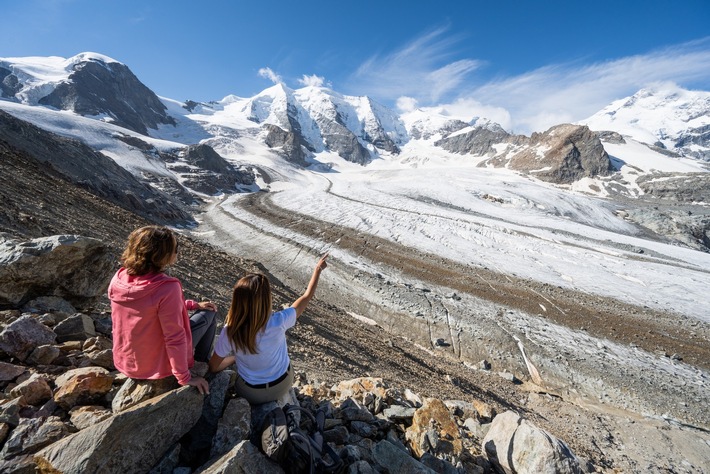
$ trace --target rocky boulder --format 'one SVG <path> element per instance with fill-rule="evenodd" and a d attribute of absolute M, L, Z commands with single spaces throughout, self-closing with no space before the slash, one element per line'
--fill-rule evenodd
<path fill-rule="evenodd" d="M 105 292 L 115 267 L 114 259 L 111 255 L 108 246 L 95 239 L 74 235 L 58 235 L 23 242 L 6 239 L 0 243 L 0 307 L 17 307 L 36 297 L 51 295 L 63 298 L 75 305 L 89 304 Z"/>
<path fill-rule="evenodd" d="M 194 387 L 184 387 L 149 400 L 74 434 L 64 438 L 35 454 L 35 461 L 42 472 L 62 472 L 67 474 L 89 472 L 119 473 L 128 472 L 148 472 L 171 446 L 194 426 L 202 413 L 203 397 Z"/>
<path fill-rule="evenodd" d="M 34 351 L 36 347 L 48 344 L 53 344 L 56 339 L 56 334 L 50 329 L 29 315 L 24 315 L 7 326 L 0 334 L 0 350 L 1 350 L 23 361 Z"/>
<path fill-rule="evenodd" d="M 508 411 L 495 417 L 488 433 L 482 442 L 483 449 L 491 462 L 506 474 L 527 473 L 550 474 L 582 474 L 579 461 L 566 444 L 512 411 Z"/>

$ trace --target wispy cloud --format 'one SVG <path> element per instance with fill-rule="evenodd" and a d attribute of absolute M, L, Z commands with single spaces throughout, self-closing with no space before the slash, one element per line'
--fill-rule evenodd
<path fill-rule="evenodd" d="M 558 64 L 547 65 L 517 76 L 500 77 L 484 82 L 477 71 L 484 62 L 474 59 L 451 60 L 462 38 L 447 34 L 448 28 L 441 27 L 415 39 L 392 53 L 372 56 L 358 68 L 348 84 L 350 89 L 394 103 L 402 110 L 410 109 L 415 106 L 433 106 L 445 113 L 468 119 L 481 116 L 497 121 L 507 129 L 521 134 L 544 130 L 557 123 L 582 121 L 615 100 L 631 95 L 640 89 L 661 82 L 672 82 L 684 87 L 710 83 L 710 37 L 633 56 L 591 63 L 579 60 Z M 496 64 L 491 64 L 486 69 L 494 69 Z"/>
<path fill-rule="evenodd" d="M 271 81 L 275 84 L 283 83 L 281 76 L 275 73 L 271 68 L 266 67 L 264 68 L 259 68 L 258 75 Z"/>
<path fill-rule="evenodd" d="M 329 87 L 332 85 L 326 81 L 324 77 L 319 76 L 315 75 L 303 75 L 302 78 L 298 79 L 298 83 L 304 86 L 311 86 L 320 87 L 324 86 Z"/>
<path fill-rule="evenodd" d="M 710 37 L 699 40 L 669 47 L 641 55 L 590 64 L 570 63 L 546 66 L 522 75 L 496 80 L 471 89 L 450 105 L 461 112 L 467 101 L 474 100 L 481 104 L 505 109 L 510 113 L 511 121 L 508 127 L 523 133 L 543 130 L 555 124 L 582 120 L 593 114 L 614 100 L 631 95 L 640 89 L 661 82 L 672 82 L 684 86 L 691 84 L 710 81 Z"/>
<path fill-rule="evenodd" d="M 372 56 L 359 67 L 349 81 L 352 89 L 364 91 L 368 95 L 395 99 L 400 96 L 414 97 L 429 103 L 441 100 L 464 83 L 468 75 L 482 65 L 480 61 L 468 59 L 451 61 L 456 43 L 460 41 L 459 37 L 445 35 L 448 27 L 441 27 L 419 37 L 390 54 Z"/>

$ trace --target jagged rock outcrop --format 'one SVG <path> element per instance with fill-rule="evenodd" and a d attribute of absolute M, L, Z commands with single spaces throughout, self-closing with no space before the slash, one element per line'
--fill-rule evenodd
<path fill-rule="evenodd" d="M 236 191 L 238 185 L 250 185 L 254 183 L 254 177 L 251 172 L 244 170 L 239 170 L 229 163 L 210 146 L 205 144 L 190 145 L 179 153 L 179 157 L 189 166 L 168 166 L 173 171 L 182 175 L 184 181 L 184 185 L 198 192 L 211 195 L 217 194 L 221 192 L 232 193 Z"/>
<path fill-rule="evenodd" d="M 435 142 L 435 146 L 439 146 L 448 151 L 460 154 L 469 154 L 477 156 L 483 156 L 496 152 L 494 145 L 503 144 L 519 144 L 527 142 L 525 137 L 515 136 L 510 134 L 497 124 L 488 124 L 484 126 L 477 126 L 472 130 L 466 133 L 453 134 Z"/>
<path fill-rule="evenodd" d="M 65 180 L 78 185 L 96 195 L 138 214 L 160 222 L 183 223 L 192 222 L 191 216 L 171 197 L 142 182 L 111 159 L 80 142 L 50 133 L 0 110 L 0 159 L 5 160 L 19 160 L 18 153 L 23 159 L 34 161 L 46 169 L 46 173 L 59 173 Z"/>
<path fill-rule="evenodd" d="M 691 128 L 680 134 L 675 143 L 675 148 L 685 155 L 690 156 L 706 161 L 710 161 L 710 125 L 706 125 L 704 126 L 695 128 Z"/>
<path fill-rule="evenodd" d="M 81 115 L 88 116 L 106 115 L 115 124 L 147 136 L 149 128 L 156 129 L 159 124 L 175 125 L 175 120 L 166 113 L 166 108 L 157 96 L 134 75 L 127 66 L 118 62 L 104 61 L 95 57 L 87 56 L 85 60 L 75 62 L 67 81 L 61 83 L 49 94 L 39 100 L 40 104 L 54 107 L 63 110 L 70 110 Z"/>
<path fill-rule="evenodd" d="M 608 175 L 612 169 L 611 162 L 598 137 L 585 126 L 563 124 L 551 128 L 543 133 L 534 133 L 530 138 L 529 148 L 511 157 L 510 162 L 510 167 L 517 170 L 529 172 L 540 179 L 557 183 L 570 183 L 584 177 L 591 177 L 601 175 Z"/>
<path fill-rule="evenodd" d="M 491 164 L 495 166 L 506 166 L 512 169 L 530 174 L 539 179 L 559 184 L 568 184 L 585 177 L 604 176 L 609 174 L 613 169 L 610 159 L 597 135 L 584 126 L 568 124 L 561 124 L 553 127 L 542 133 L 533 133 L 527 143 L 518 150 L 499 155 L 481 164 Z"/>
<path fill-rule="evenodd" d="M 335 152 L 348 161 L 362 165 L 368 164 L 371 160 L 371 156 L 368 150 L 363 146 L 355 135 L 341 123 L 339 115 L 331 121 L 321 124 L 321 132 L 325 143 L 330 150 Z"/>
<path fill-rule="evenodd" d="M 609 175 L 613 168 L 611 162 L 597 134 L 591 132 L 587 126 L 564 124 L 553 127 L 543 133 L 533 133 L 531 137 L 509 134 L 497 124 L 490 123 L 485 125 L 477 126 L 465 133 L 454 134 L 438 141 L 434 144 L 454 153 L 491 157 L 482 162 L 479 166 L 505 167 L 530 174 L 542 180 L 560 184 L 568 184 L 585 177 Z"/>
<path fill-rule="evenodd" d="M 301 135 L 293 132 L 284 130 L 276 125 L 267 123 L 263 125 L 263 129 L 266 131 L 265 144 L 271 148 L 280 148 L 282 156 L 288 161 L 301 166 L 307 166 L 306 158 L 307 154 L 303 151 L 306 146 Z"/>
<path fill-rule="evenodd" d="M 615 144 L 625 144 L 626 142 L 622 135 L 617 132 L 611 131 L 596 131 L 597 135 L 599 136 L 600 140 L 610 143 Z"/>
<path fill-rule="evenodd" d="M 13 97 L 19 92 L 22 87 L 18 80 L 17 76 L 8 69 L 0 66 L 0 97 L 9 98 Z"/>
<path fill-rule="evenodd" d="M 648 175 L 641 176 L 635 181 L 638 185 L 647 196 L 663 200 L 684 203 L 706 203 L 710 202 L 710 174 L 706 173 L 655 173 Z"/>
<path fill-rule="evenodd" d="M 7 239 L 0 243 L 0 307 L 19 306 L 32 299 L 40 296 L 51 295 L 63 298 L 75 305 L 90 303 L 105 291 L 115 264 L 114 259 L 109 253 L 108 247 L 98 240 L 74 235 L 63 235 L 21 242 Z"/>

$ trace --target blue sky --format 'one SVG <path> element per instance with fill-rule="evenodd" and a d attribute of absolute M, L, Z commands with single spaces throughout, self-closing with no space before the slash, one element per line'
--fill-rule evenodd
<path fill-rule="evenodd" d="M 344 94 L 370 96 L 390 107 L 408 108 L 439 105 L 451 114 L 488 116 L 516 132 L 526 133 L 558 123 L 583 119 L 615 100 L 654 83 L 672 82 L 686 88 L 710 90 L 710 1 L 706 0 L 598 0 L 594 2 L 547 0 L 372 1 L 190 0 L 38 0 L 0 1 L 0 57 L 41 56 L 69 57 L 87 51 L 102 53 L 128 65 L 143 83 L 162 96 L 180 100 L 218 100 L 229 94 L 252 96 L 278 80 L 295 89 L 307 83 L 323 83 Z"/>

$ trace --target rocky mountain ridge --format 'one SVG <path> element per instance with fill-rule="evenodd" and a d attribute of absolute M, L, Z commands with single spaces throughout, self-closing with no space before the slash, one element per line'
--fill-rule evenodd
<path fill-rule="evenodd" d="M 183 104 L 185 115 L 198 122 L 229 109 L 234 114 L 264 130 L 263 143 L 297 165 L 308 166 L 308 156 L 326 151 L 332 152 L 351 162 L 364 165 L 377 157 L 397 155 L 409 141 L 438 135 L 439 139 L 434 145 L 458 153 L 492 157 L 498 153 L 491 146 L 505 147 L 510 142 L 519 146 L 528 146 L 521 138 L 513 138 L 498 125 L 482 126 L 480 118 L 465 122 L 449 116 L 434 120 L 414 120 L 406 116 L 418 113 L 426 115 L 437 113 L 420 111 L 399 115 L 367 97 L 346 96 L 324 87 L 310 86 L 295 90 L 278 83 L 251 98 L 228 97 L 223 100 L 204 104 L 188 101 Z M 44 105 L 111 122 L 146 135 L 159 128 L 169 130 L 179 119 L 168 112 L 164 102 L 137 79 L 125 65 L 110 58 L 92 53 L 83 53 L 69 59 L 53 58 L 54 81 L 42 81 L 33 76 L 32 58 L 0 58 L 0 78 L 3 98 L 34 106 Z M 597 131 L 611 130 L 626 133 L 643 142 L 678 154 L 704 159 L 708 156 L 708 117 L 710 110 L 707 94 L 676 89 L 671 92 L 644 90 L 629 98 L 618 101 L 582 123 Z M 647 116 L 668 115 L 674 117 L 664 126 L 640 128 L 632 118 L 640 113 Z M 549 173 L 548 179 L 554 181 L 558 175 L 565 181 L 571 178 L 564 173 Z M 473 127 L 463 139 L 457 132 L 466 127 Z M 511 160 L 505 165 L 517 170 L 518 160 Z M 52 68 L 37 59 L 46 70 Z M 529 172 L 522 163 L 520 171 Z M 533 146 L 536 138 L 530 137 Z"/>

